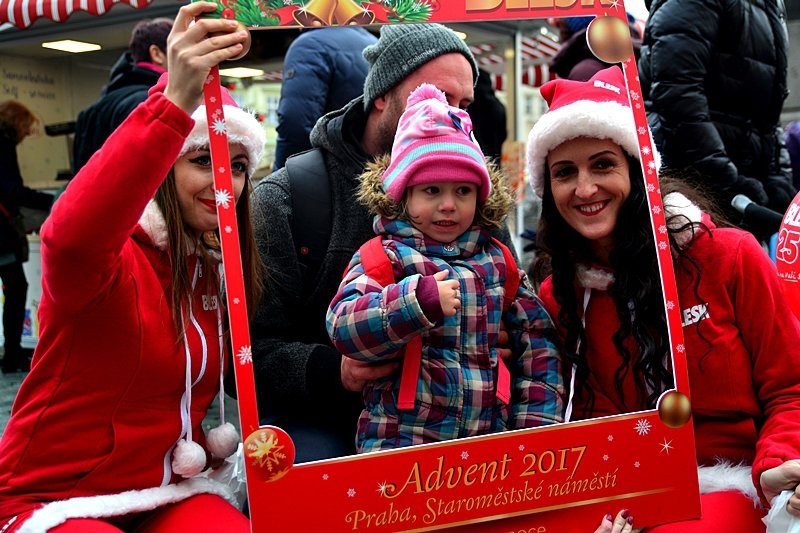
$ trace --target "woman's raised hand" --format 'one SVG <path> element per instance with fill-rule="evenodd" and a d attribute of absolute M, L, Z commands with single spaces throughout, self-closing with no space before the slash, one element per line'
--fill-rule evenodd
<path fill-rule="evenodd" d="M 614 518 L 610 513 L 605 516 L 596 530 L 595 533 L 636 533 L 642 530 L 638 529 L 633 529 L 633 518 L 629 510 L 623 508 Z"/>
<path fill-rule="evenodd" d="M 169 73 L 167 86 L 163 94 L 177 106 L 190 114 L 201 104 L 203 95 L 203 85 L 212 67 L 241 53 L 247 38 L 247 30 L 241 29 L 241 25 L 234 20 L 202 18 L 195 20 L 200 14 L 212 12 L 217 8 L 217 4 L 210 2 L 198 2 L 185 5 L 179 10 L 167 41 L 167 65 Z"/>

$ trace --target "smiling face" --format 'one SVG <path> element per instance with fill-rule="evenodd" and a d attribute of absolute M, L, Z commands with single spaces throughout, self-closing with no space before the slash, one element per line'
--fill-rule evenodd
<path fill-rule="evenodd" d="M 631 188 L 628 158 L 617 143 L 607 140 L 581 137 L 564 142 L 549 153 L 546 161 L 554 203 L 559 213 L 572 228 L 588 240 L 597 259 L 607 262 L 609 252 L 614 245 L 613 234 L 621 208 L 630 194 Z"/>
<path fill-rule="evenodd" d="M 441 183 L 428 183 L 410 186 L 407 190 L 406 203 L 406 209 L 412 225 L 429 237 L 443 243 L 451 243 L 471 227 L 475 217 L 478 195 L 478 189 L 475 184 L 466 182 L 443 182 Z"/>
<path fill-rule="evenodd" d="M 175 184 L 182 217 L 186 225 L 200 233 L 216 229 L 218 225 L 216 210 L 216 197 L 213 182 L 213 176 L 210 151 L 206 148 L 187 152 L 177 159 L 174 168 Z M 234 205 L 239 198 L 245 185 L 248 162 L 248 157 L 245 148 L 240 145 L 229 146 L 233 187 L 233 198 L 220 194 L 220 201 L 228 201 Z"/>

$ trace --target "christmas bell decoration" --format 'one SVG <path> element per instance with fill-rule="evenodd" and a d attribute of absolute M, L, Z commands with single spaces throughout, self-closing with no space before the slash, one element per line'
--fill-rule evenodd
<path fill-rule="evenodd" d="M 619 18 L 609 15 L 596 17 L 589 25 L 586 34 L 588 46 L 594 55 L 599 59 L 607 63 L 618 63 L 623 62 L 629 58 L 633 52 L 633 47 L 628 24 Z"/>
<path fill-rule="evenodd" d="M 338 0 L 311 0 L 302 8 L 294 11 L 293 15 L 296 22 L 302 26 L 309 27 L 328 26 L 332 24 L 335 10 L 338 4 Z"/>
<path fill-rule="evenodd" d="M 666 426 L 673 428 L 679 428 L 685 425 L 689 420 L 691 416 L 691 404 L 689 398 L 684 394 L 674 390 L 666 393 L 662 396 L 658 405 L 658 409 L 659 417 Z"/>
<path fill-rule="evenodd" d="M 334 17 L 337 23 L 342 26 L 347 25 L 364 25 L 373 24 L 375 17 L 374 13 L 364 8 L 353 0 L 339 0 L 334 11 Z"/>

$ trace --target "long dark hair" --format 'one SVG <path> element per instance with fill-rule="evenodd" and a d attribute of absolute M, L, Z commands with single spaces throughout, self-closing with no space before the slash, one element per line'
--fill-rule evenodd
<path fill-rule="evenodd" d="M 185 258 L 187 250 L 195 244 L 189 242 L 190 232 L 186 226 L 181 213 L 173 169 L 157 191 L 155 200 L 165 220 L 168 236 L 168 254 L 170 259 L 172 274 L 172 283 L 171 302 L 175 313 L 174 320 L 179 336 L 186 326 L 182 322 L 180 311 L 183 304 L 191 302 L 192 286 L 192 274 L 189 270 Z M 243 191 L 236 205 L 236 212 L 239 231 L 241 256 L 247 307 L 251 317 L 255 311 L 263 292 L 264 268 L 256 249 L 255 239 L 252 227 L 250 204 L 251 184 L 248 177 Z M 220 251 L 218 232 L 208 232 L 196 245 L 203 272 L 213 272 L 212 254 Z M 200 288 L 210 296 L 218 296 L 220 306 L 225 310 L 225 304 L 221 290 L 215 276 L 205 276 L 207 285 Z"/>
<path fill-rule="evenodd" d="M 661 282 L 644 182 L 639 161 L 628 155 L 631 184 L 630 194 L 621 208 L 613 234 L 615 245 L 608 258 L 616 279 L 607 290 L 615 305 L 619 328 L 611 337 L 621 359 L 615 374 L 617 393 L 624 399 L 622 384 L 633 361 L 634 379 L 640 391 L 649 390 L 648 396 L 637 399 L 650 408 L 654 407 L 659 395 L 674 384 L 669 356 L 669 341 Z M 541 215 L 537 236 L 538 256 L 533 270 L 536 281 L 540 282 L 548 273 L 552 273 L 553 295 L 561 309 L 557 318 L 563 331 L 562 347 L 566 356 L 576 367 L 576 395 L 586 393 L 587 409 L 591 411 L 595 395 L 588 384 L 589 370 L 586 354 L 587 339 L 581 321 L 582 311 L 576 290 L 576 267 L 581 264 L 588 265 L 595 261 L 588 241 L 564 221 L 555 205 L 550 184 L 549 170 L 545 167 L 544 190 Z M 673 258 L 684 257 L 689 260 L 681 262 L 682 268 L 695 269 L 695 290 L 701 274 L 696 264 L 684 255 L 682 247 L 676 242 L 676 235 L 688 231 L 709 231 L 703 224 L 676 213 L 668 218 L 669 236 Z M 662 194 L 680 191 L 703 210 L 708 205 L 701 196 L 679 181 L 664 178 L 660 184 Z"/>

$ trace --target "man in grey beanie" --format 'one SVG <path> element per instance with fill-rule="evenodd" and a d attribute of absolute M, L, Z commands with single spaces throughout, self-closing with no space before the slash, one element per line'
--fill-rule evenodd
<path fill-rule="evenodd" d="M 267 271 L 265 296 L 251 322 L 252 348 L 261 421 L 280 426 L 291 435 L 297 449 L 297 462 L 355 454 L 355 427 L 363 404 L 359 394 L 366 381 L 377 379 L 398 371 L 398 362 L 374 367 L 343 357 L 332 347 L 325 328 L 325 312 L 337 290 L 344 271 L 355 251 L 373 236 L 371 215 L 356 199 L 359 177 L 370 159 L 390 151 L 399 120 L 409 94 L 423 82 L 432 83 L 445 93 L 451 105 L 465 108 L 473 101 L 473 88 L 478 74 L 476 61 L 464 42 L 449 29 L 437 24 L 382 26 L 379 41 L 363 51 L 370 66 L 362 96 L 319 119 L 310 135 L 311 143 L 322 156 L 324 167 L 309 170 L 308 165 L 292 164 L 304 154 L 287 159 L 287 165 L 266 178 L 256 187 L 253 199 L 253 216 L 259 250 Z M 312 226 L 327 236 L 318 247 L 300 242 L 297 228 Z M 299 180 L 327 180 L 329 192 L 322 194 L 326 186 L 315 187 L 309 201 L 299 201 Z M 323 209 L 305 209 L 318 216 L 301 213 L 299 207 L 325 196 Z M 507 244 L 511 242 L 507 231 L 498 236 Z M 330 207 L 329 220 L 321 214 Z"/>

